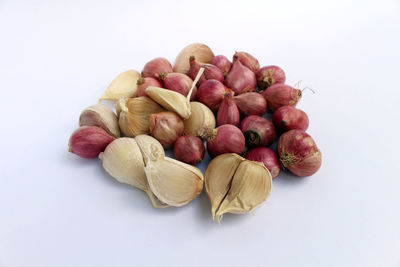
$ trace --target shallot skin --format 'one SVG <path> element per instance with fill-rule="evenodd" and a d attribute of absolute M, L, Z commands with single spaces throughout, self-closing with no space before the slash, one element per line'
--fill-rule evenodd
<path fill-rule="evenodd" d="M 245 139 L 243 134 L 240 129 L 235 126 L 229 124 L 225 124 L 218 127 L 212 131 L 211 136 L 208 136 L 207 141 L 207 150 L 210 156 L 213 157 L 226 153 L 235 153 L 241 155 L 245 147 Z"/>
<path fill-rule="evenodd" d="M 191 79 L 195 79 L 201 67 L 205 68 L 204 72 L 200 78 L 197 83 L 197 86 L 199 86 L 204 82 L 208 80 L 213 79 L 223 82 L 224 80 L 224 75 L 222 71 L 216 66 L 212 65 L 213 64 L 200 63 L 196 61 L 194 56 L 191 56 L 189 60 L 190 64 L 190 67 L 188 75 Z"/>
<path fill-rule="evenodd" d="M 266 168 L 270 171 L 272 178 L 273 178 L 277 177 L 280 173 L 281 171 L 281 167 L 278 158 L 277 154 L 271 149 L 266 147 L 257 147 L 248 151 L 243 157 L 249 160 L 255 161 L 262 162 Z"/>
<path fill-rule="evenodd" d="M 277 149 L 280 160 L 283 167 L 288 169 L 294 174 L 300 177 L 310 176 L 317 172 L 321 166 L 322 160 L 321 153 L 311 136 L 305 132 L 301 130 L 290 130 L 290 131 L 283 133 L 278 140 Z"/>
<path fill-rule="evenodd" d="M 146 63 L 141 73 L 143 77 L 152 77 L 157 79 L 161 79 L 161 74 L 172 73 L 173 69 L 171 64 L 166 58 L 158 57 Z"/>
<path fill-rule="evenodd" d="M 297 108 L 290 106 L 284 106 L 279 108 L 274 112 L 272 116 L 272 120 L 275 126 L 280 132 L 284 132 L 295 129 L 306 131 L 309 125 L 309 120 L 307 114 L 303 111 Z"/>
<path fill-rule="evenodd" d="M 275 84 L 271 86 L 266 90 L 262 92 L 262 94 L 265 98 L 267 102 L 268 107 L 272 112 L 279 108 L 283 106 L 296 106 L 299 101 L 301 98 L 302 94 L 301 90 L 297 89 L 285 84 Z"/>
<path fill-rule="evenodd" d="M 226 93 L 226 88 L 220 81 L 212 79 L 210 79 L 201 84 L 197 92 L 197 100 L 204 104 L 214 112 L 217 112 L 219 108 L 224 97 L 225 91 Z"/>
<path fill-rule="evenodd" d="M 257 115 L 261 116 L 265 114 L 267 109 L 267 103 L 264 97 L 260 94 L 256 92 L 250 92 L 242 94 L 241 94 L 234 97 L 234 99 L 239 109 L 241 115 L 244 116 L 253 115 Z"/>
<path fill-rule="evenodd" d="M 266 89 L 270 86 L 277 83 L 285 83 L 286 79 L 286 76 L 283 70 L 279 67 L 274 65 L 269 65 L 271 66 L 266 66 L 261 68 L 257 71 L 256 75 L 258 86 L 261 90 L 265 90 Z"/>
<path fill-rule="evenodd" d="M 238 57 L 240 61 L 243 65 L 251 70 L 251 71 L 256 72 L 260 69 L 260 65 L 257 59 L 253 56 L 246 52 L 237 52 L 234 54 L 234 58 L 237 57 Z"/>
<path fill-rule="evenodd" d="M 165 89 L 168 89 L 179 93 L 185 96 L 187 96 L 190 90 L 193 83 L 193 81 L 190 77 L 185 74 L 179 73 L 170 73 L 168 74 L 162 74 L 161 77 L 163 84 Z M 196 97 L 197 91 L 197 87 L 195 86 L 192 92 L 190 99 L 190 101 L 194 101 Z"/>
<path fill-rule="evenodd" d="M 223 73 L 225 77 L 229 72 L 231 68 L 232 64 L 224 55 L 217 55 L 219 56 L 215 56 L 210 63 L 216 66 L 223 72 Z"/>
<path fill-rule="evenodd" d="M 176 141 L 174 145 L 174 154 L 176 159 L 189 164 L 197 164 L 201 162 L 204 156 L 205 150 L 204 144 L 203 143 L 201 139 L 197 137 L 189 135 L 183 135 L 185 136 L 180 136 Z"/>
<path fill-rule="evenodd" d="M 240 122 L 240 115 L 239 110 L 235 102 L 231 93 L 230 92 L 226 92 L 218 111 L 217 116 L 217 125 L 231 124 L 232 125 L 238 126 Z"/>
<path fill-rule="evenodd" d="M 243 65 L 240 61 L 238 56 L 235 56 L 232 67 L 230 71 L 224 80 L 224 84 L 238 95 L 244 93 L 254 91 L 256 90 L 257 84 L 256 77 L 253 71 Z"/>
<path fill-rule="evenodd" d="M 250 147 L 261 146 L 270 146 L 273 142 L 276 137 L 276 130 L 272 122 L 263 117 L 256 115 L 249 115 L 240 122 L 240 128 L 244 135 L 246 140 L 246 144 Z"/>

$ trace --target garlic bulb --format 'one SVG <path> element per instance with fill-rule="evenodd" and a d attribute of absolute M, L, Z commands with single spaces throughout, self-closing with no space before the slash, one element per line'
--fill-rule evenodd
<path fill-rule="evenodd" d="M 116 101 L 121 98 L 137 97 L 137 81 L 140 77 L 140 73 L 135 70 L 128 70 L 118 75 L 111 83 L 108 87 L 103 95 L 99 100 L 99 104 L 103 100 L 107 100 Z"/>
<path fill-rule="evenodd" d="M 153 194 L 150 189 L 144 170 L 145 165 L 142 154 L 142 151 L 157 150 L 157 148 L 161 147 L 157 140 L 149 136 L 145 137 L 138 135 L 139 142 L 136 141 L 136 138 L 123 137 L 123 138 L 116 139 L 108 145 L 104 152 L 99 155 L 105 170 L 108 173 L 119 182 L 122 183 L 128 184 L 144 191 L 149 197 L 154 207 L 161 208 L 168 206 L 159 201 Z M 162 154 L 158 154 L 157 157 L 164 157 L 163 150 L 162 150 Z"/>
<path fill-rule="evenodd" d="M 202 191 L 204 178 L 200 170 L 193 166 L 167 157 L 160 159 L 151 159 L 144 168 L 151 190 L 160 201 L 169 205 L 178 207 L 187 204 L 199 195 Z"/>
<path fill-rule="evenodd" d="M 97 104 L 87 108 L 81 113 L 79 121 L 79 126 L 97 126 L 103 129 L 108 133 L 116 138 L 120 137 L 120 132 L 118 123 L 118 119 L 115 113 L 109 108 L 103 105 Z"/>
<path fill-rule="evenodd" d="M 200 102 L 190 102 L 191 114 L 188 119 L 184 120 L 184 133 L 187 135 L 192 135 L 196 136 L 205 137 L 205 134 L 210 130 L 215 128 L 216 124 L 215 117 L 213 113 L 207 106 Z"/>
<path fill-rule="evenodd" d="M 262 163 L 247 160 L 235 154 L 222 154 L 211 161 L 207 167 L 205 174 L 205 184 L 206 190 L 211 202 L 213 219 L 216 219 L 219 223 L 222 218 L 224 213 L 235 213 L 237 214 L 249 212 L 266 200 L 270 192 L 272 184 L 272 178 L 270 173 Z"/>
<path fill-rule="evenodd" d="M 150 132 L 149 127 L 149 118 L 151 114 L 158 113 L 164 111 L 163 108 L 149 98 L 147 97 L 138 97 L 134 98 L 124 98 L 119 100 L 116 107 L 116 110 L 119 110 L 119 125 L 121 130 L 125 135 L 130 137 L 134 137 L 140 134 L 147 134 Z"/>
<path fill-rule="evenodd" d="M 195 56 L 198 61 L 204 63 L 210 63 L 214 57 L 214 53 L 212 51 L 207 45 L 199 43 L 193 43 L 183 48 L 176 58 L 174 64 L 174 72 L 177 72 L 187 74 L 190 68 L 189 61 L 190 56 Z"/>

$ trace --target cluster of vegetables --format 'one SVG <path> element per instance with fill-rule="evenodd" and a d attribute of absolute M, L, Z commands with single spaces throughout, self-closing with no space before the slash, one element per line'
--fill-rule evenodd
<path fill-rule="evenodd" d="M 73 133 L 69 141 L 70 151 L 84 158 L 100 157 L 106 171 L 118 181 L 132 185 L 146 192 L 155 207 L 181 206 L 191 201 L 202 191 L 204 180 L 207 193 L 211 201 L 213 217 L 219 221 L 225 212 L 240 213 L 251 211 L 268 197 L 273 178 L 278 177 L 283 167 L 299 177 L 310 176 L 321 167 L 321 153 L 310 135 L 305 132 L 308 128 L 309 120 L 305 112 L 295 107 L 301 98 L 302 91 L 285 84 L 286 76 L 281 68 L 273 65 L 261 67 L 257 59 L 247 52 L 235 52 L 232 62 L 223 55 L 215 56 L 209 47 L 203 44 L 191 44 L 183 49 L 177 57 L 173 67 L 167 59 L 159 57 L 148 62 L 140 73 L 134 70 L 123 72 L 115 78 L 99 101 L 110 100 L 115 102 L 116 113 L 100 103 L 84 110 L 80 117 L 80 128 Z M 213 158 L 207 167 L 204 178 L 199 169 L 188 164 L 199 164 L 203 159 L 206 152 Z M 165 157 L 164 149 L 174 149 L 175 159 Z M 263 116 L 268 112 L 272 112 L 272 122 Z M 270 147 L 278 137 L 276 152 Z"/>

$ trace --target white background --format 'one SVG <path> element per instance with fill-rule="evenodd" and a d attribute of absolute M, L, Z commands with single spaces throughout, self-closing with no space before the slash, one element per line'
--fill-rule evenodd
<path fill-rule="evenodd" d="M 400 114 L 398 106 L 400 99 L 400 1 L 196 1 L 111 1 L 22 1 L 0 0 L 0 77 L 1 103 L 0 160 L 1 164 L 0 197 L 0 266 L 83 266 L 379 266 L 400 266 L 400 177 L 399 150 Z M 256 56 L 262 65 L 277 64 L 286 71 L 288 85 L 303 79 L 301 86 L 310 86 L 317 94 L 306 91 L 298 107 L 306 111 L 310 118 L 309 132 L 316 141 L 323 154 L 323 166 L 316 175 L 303 179 L 284 174 L 275 180 L 271 196 L 254 214 L 225 216 L 220 226 L 211 220 L 209 202 L 204 193 L 190 204 L 179 209 L 155 210 L 141 191 L 116 182 L 103 171 L 98 160 L 85 160 L 67 152 L 67 144 L 70 134 L 76 127 L 81 110 L 95 103 L 109 83 L 118 73 L 131 68 L 140 70 L 147 61 L 161 55 L 173 61 L 180 49 L 193 42 L 205 42 L 217 53 L 231 57 L 235 50 L 247 51 Z"/>

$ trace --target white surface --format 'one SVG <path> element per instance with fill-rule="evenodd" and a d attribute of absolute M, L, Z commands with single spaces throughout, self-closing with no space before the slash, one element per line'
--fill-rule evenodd
<path fill-rule="evenodd" d="M 400 10 L 398 1 L 235 1 L 231 2 L 201 1 L 194 3 L 180 1 L 136 3 L 117 1 L 21 1 L 2 0 L 0 4 L 0 72 L 1 104 L 0 253 L 0 266 L 228 266 L 400 266 L 400 213 L 399 114 Z M 173 60 L 181 48 L 195 41 L 207 43 L 216 53 L 231 56 L 235 50 L 245 50 L 256 56 L 263 65 L 278 64 L 285 69 L 289 85 L 303 79 L 302 86 L 312 87 L 317 93 L 305 91 L 299 107 L 308 113 L 311 123 L 308 132 L 314 137 L 323 154 L 323 167 L 314 177 L 303 179 L 284 174 L 275 180 L 271 197 L 253 215 L 225 216 L 221 226 L 211 220 L 209 202 L 205 194 L 181 209 L 154 210 L 145 194 L 128 186 L 119 184 L 105 174 L 97 160 L 85 160 L 67 152 L 68 137 L 77 126 L 78 116 L 83 108 L 95 103 L 114 76 L 129 68 L 140 69 L 150 59 L 161 55 Z"/>

